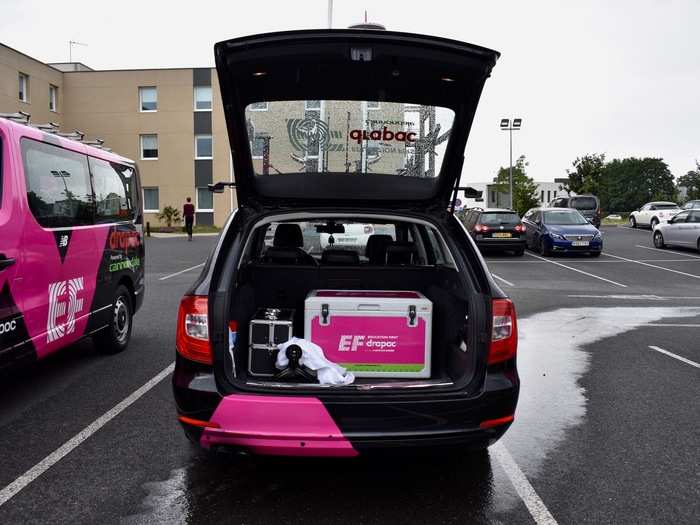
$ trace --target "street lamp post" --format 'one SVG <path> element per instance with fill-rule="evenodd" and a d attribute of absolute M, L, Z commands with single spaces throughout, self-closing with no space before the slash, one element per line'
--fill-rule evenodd
<path fill-rule="evenodd" d="M 513 179 L 512 172 L 513 168 L 512 153 L 512 131 L 518 131 L 521 127 L 522 119 L 520 118 L 509 119 L 505 118 L 500 120 L 500 128 L 504 131 L 509 131 L 509 148 L 510 152 L 509 163 L 509 193 L 510 209 L 513 209 Z"/>

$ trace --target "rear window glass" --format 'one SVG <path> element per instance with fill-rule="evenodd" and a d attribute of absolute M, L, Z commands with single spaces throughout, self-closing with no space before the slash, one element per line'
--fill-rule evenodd
<path fill-rule="evenodd" d="M 675 209 L 679 206 L 673 203 L 658 203 L 654 205 L 653 205 L 657 210 L 668 209 Z"/>
<path fill-rule="evenodd" d="M 439 174 L 455 113 L 447 108 L 406 103 L 378 101 L 298 100 L 255 103 L 246 107 L 246 121 L 254 168 L 257 175 L 269 175 L 304 172 L 313 173 L 374 173 L 433 178 Z"/>
<path fill-rule="evenodd" d="M 570 200 L 571 204 L 569 205 L 573 208 L 581 210 L 593 210 L 597 208 L 597 202 L 595 198 L 591 197 L 577 197 Z"/>
<path fill-rule="evenodd" d="M 488 213 L 483 213 L 479 220 L 480 224 L 492 226 L 513 226 L 517 225 L 521 222 L 519 216 L 514 213 L 496 213 L 490 212 Z"/>

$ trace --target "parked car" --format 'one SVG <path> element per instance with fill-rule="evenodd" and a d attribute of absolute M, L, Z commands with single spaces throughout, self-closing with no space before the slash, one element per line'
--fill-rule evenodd
<path fill-rule="evenodd" d="M 578 210 L 567 208 L 535 208 L 528 211 L 523 218 L 523 222 L 526 228 L 527 247 L 538 252 L 543 256 L 548 256 L 553 253 L 566 252 L 578 252 L 588 253 L 595 258 L 602 253 L 603 243 L 601 232 L 587 220 L 583 216 Z"/>
<path fill-rule="evenodd" d="M 499 55 L 494 51 L 449 39 L 385 31 L 307 30 L 258 35 L 221 42 L 215 45 L 216 63 L 233 157 L 239 208 L 228 220 L 202 272 L 181 301 L 177 320 L 175 372 L 172 378 L 178 417 L 187 437 L 207 450 L 226 446 L 256 454 L 307 456 L 354 456 L 378 449 L 432 448 L 449 445 L 483 449 L 500 438 L 513 421 L 520 386 L 516 365 L 517 333 L 515 307 L 496 284 L 461 222 L 447 209 L 458 178 L 468 134 L 482 88 Z M 338 351 L 353 351 L 362 346 L 366 324 L 350 321 L 333 309 L 338 293 L 368 298 L 356 311 L 382 316 L 382 296 L 407 301 L 420 294 L 433 303 L 432 334 L 425 332 L 433 359 L 419 379 L 357 376 L 351 384 L 321 385 L 304 375 L 302 365 L 291 367 L 294 355 L 285 350 L 290 367 L 263 377 L 249 366 L 251 323 L 257 311 L 288 314 L 295 337 L 307 337 L 305 304 L 312 291 L 326 288 L 327 303 L 314 318 L 346 323 Z M 325 248 L 319 255 L 303 250 L 302 221 L 320 226 L 320 234 L 337 231 L 337 224 L 373 226 L 363 250 Z M 430 162 L 418 162 L 416 150 L 405 146 L 418 140 L 414 130 L 425 115 L 433 115 L 443 130 L 455 129 Z M 372 347 L 381 349 L 374 359 L 386 360 L 406 331 L 427 326 L 416 322 L 417 307 L 398 310 L 400 324 L 370 323 L 374 329 L 387 331 Z M 269 149 L 281 174 L 266 174 L 267 162 L 256 163 L 251 154 L 252 132 L 275 133 Z M 382 141 L 380 153 L 368 160 L 365 136 Z M 300 164 L 291 158 L 319 153 L 319 143 L 325 144 L 323 163 L 317 157 Z M 399 360 L 388 369 L 410 374 L 416 367 Z M 272 246 L 265 246 L 266 231 L 275 223 Z M 367 121 L 371 128 L 347 130 L 348 124 Z M 368 104 L 382 108 L 366 120 Z M 413 111 L 420 100 L 420 113 Z"/>
<path fill-rule="evenodd" d="M 600 201 L 595 195 L 589 194 L 571 196 L 560 196 L 549 202 L 549 207 L 564 208 L 571 208 L 576 209 L 597 228 L 600 228 L 602 212 L 600 206 Z"/>
<path fill-rule="evenodd" d="M 668 245 L 673 245 L 696 248 L 700 253 L 700 209 L 691 209 L 682 211 L 663 224 L 657 225 L 653 232 L 653 241 L 656 248 L 664 248 Z"/>
<path fill-rule="evenodd" d="M 680 211 L 678 204 L 672 202 L 662 201 L 650 202 L 644 205 L 639 209 L 632 212 L 629 216 L 629 223 L 630 227 L 635 228 L 642 226 L 648 226 L 654 229 L 658 224 L 666 222 Z"/>
<path fill-rule="evenodd" d="M 700 200 L 691 200 L 687 202 L 682 206 L 683 211 L 684 210 L 691 209 L 700 209 Z"/>
<path fill-rule="evenodd" d="M 91 337 L 98 352 L 115 353 L 126 349 L 130 339 L 134 314 L 142 304 L 145 290 L 143 220 L 137 168 L 133 162 L 117 155 L 10 119 L 0 118 L 0 259 L 0 369 L 41 359 L 84 338 Z"/>
<path fill-rule="evenodd" d="M 489 208 L 485 209 L 473 208 L 466 213 L 465 220 L 465 227 L 481 250 L 488 249 L 502 251 L 510 251 L 519 256 L 524 254 L 526 241 L 525 236 L 525 228 L 518 214 L 514 211 L 509 209 Z"/>

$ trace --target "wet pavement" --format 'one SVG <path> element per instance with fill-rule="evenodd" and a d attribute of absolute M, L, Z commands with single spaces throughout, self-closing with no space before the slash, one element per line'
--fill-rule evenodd
<path fill-rule="evenodd" d="M 519 362 L 522 390 L 515 422 L 501 443 L 548 512 L 558 523 L 696 523 L 700 510 L 700 369 L 648 347 L 655 346 L 697 363 L 700 356 L 700 253 L 682 250 L 654 251 L 649 231 L 606 228 L 605 251 L 620 258 L 555 257 L 557 265 L 532 257 L 488 255 L 486 261 L 518 308 L 520 333 Z M 0 523 L 434 523 L 523 523 L 546 522 L 514 483 L 513 475 L 495 450 L 480 454 L 461 452 L 433 457 L 374 457 L 353 460 L 254 458 L 231 454 L 207 454 L 188 444 L 175 419 L 169 380 L 162 381 L 0 507 Z M 96 354 L 89 343 L 83 343 L 2 380 L 0 414 L 0 491 L 173 362 L 175 317 L 180 297 L 199 270 L 170 275 L 203 262 L 216 238 L 198 238 L 191 244 L 179 239 L 152 239 L 147 246 L 147 296 L 137 318 L 130 350 L 111 358 Z"/>

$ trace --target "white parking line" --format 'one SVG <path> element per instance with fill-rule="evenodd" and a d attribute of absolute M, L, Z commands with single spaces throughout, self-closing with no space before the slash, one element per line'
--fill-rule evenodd
<path fill-rule="evenodd" d="M 205 265 L 205 263 L 201 263 L 197 265 L 177 272 L 163 277 L 159 278 L 160 281 L 165 280 L 176 276 L 184 273 L 201 267 Z"/>
<path fill-rule="evenodd" d="M 662 270 L 697 279 L 700 279 L 700 275 L 692 274 L 660 266 L 637 260 L 634 260 L 619 256 L 608 253 L 603 253 L 603 255 L 630 262 L 645 266 Z"/>
<path fill-rule="evenodd" d="M 512 283 L 493 273 L 492 272 L 492 276 L 498 280 L 503 282 L 504 283 L 509 286 L 513 287 L 516 286 Z"/>
<path fill-rule="evenodd" d="M 570 266 L 565 265 L 557 262 L 540 257 L 530 253 L 526 252 L 526 254 L 539 260 L 565 268 L 575 272 L 580 273 L 599 280 L 604 281 L 617 286 L 625 288 L 628 286 L 602 277 L 601 277 Z"/>
<path fill-rule="evenodd" d="M 694 328 L 700 328 L 700 324 L 680 323 L 650 323 L 646 325 L 648 326 L 663 327 L 673 327 Z"/>
<path fill-rule="evenodd" d="M 509 452 L 502 442 L 498 442 L 489 449 L 495 456 L 501 466 L 505 471 L 516 491 L 526 506 L 534 521 L 538 524 L 557 525 L 558 524 L 534 489 Z"/>
<path fill-rule="evenodd" d="M 675 354 L 659 347 L 650 345 L 649 348 L 685 363 L 700 369 L 700 363 L 698 363 L 683 357 Z"/>
<path fill-rule="evenodd" d="M 675 254 L 697 259 L 700 259 L 700 257 L 690 254 L 673 250 L 665 249 L 659 249 L 657 248 L 640 245 L 635 245 L 635 247 L 662 252 Z"/>
<path fill-rule="evenodd" d="M 695 301 L 700 300 L 700 297 L 696 296 L 659 296 L 651 294 L 645 295 L 644 294 L 638 295 L 617 295 L 613 294 L 603 295 L 581 294 L 571 294 L 566 297 L 575 298 L 592 298 L 603 299 L 626 300 L 643 300 L 656 301 L 679 300 L 691 300 Z"/>
<path fill-rule="evenodd" d="M 135 402 L 164 379 L 171 374 L 174 368 L 173 362 L 159 373 L 112 408 L 99 417 L 78 433 L 0 491 L 0 507 L 44 473 L 110 421 Z"/>

